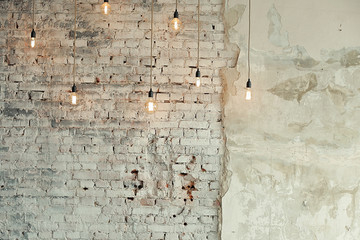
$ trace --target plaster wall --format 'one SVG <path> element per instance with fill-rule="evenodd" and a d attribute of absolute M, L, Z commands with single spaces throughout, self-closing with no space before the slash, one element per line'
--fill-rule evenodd
<path fill-rule="evenodd" d="M 313 1 L 309 0 L 299 1 L 278 0 L 274 1 L 252 1 L 251 77 L 253 85 L 253 101 L 245 102 L 244 87 L 247 79 L 246 64 L 248 17 L 247 1 L 226 0 L 224 6 L 225 31 L 227 35 L 227 47 L 238 54 L 237 62 L 233 68 L 223 68 L 222 73 L 224 81 L 224 121 L 226 141 L 226 148 L 222 186 L 222 239 L 230 240 L 235 239 L 248 240 L 270 239 L 285 240 L 351 240 L 360 239 L 360 194 L 359 190 L 360 152 L 359 144 L 360 94 L 360 60 L 359 56 L 360 34 L 358 29 L 360 2 L 356 0 L 340 1 Z"/>

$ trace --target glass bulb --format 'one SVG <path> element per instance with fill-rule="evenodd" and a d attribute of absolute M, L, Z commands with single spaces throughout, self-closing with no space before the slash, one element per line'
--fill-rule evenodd
<path fill-rule="evenodd" d="M 170 27 L 172 31 L 176 33 L 180 31 L 182 27 L 182 22 L 178 19 L 180 18 L 173 18 L 173 19 L 170 23 Z"/>
<path fill-rule="evenodd" d="M 70 96 L 71 104 L 73 105 L 77 105 L 78 101 L 78 97 L 76 92 L 71 92 Z"/>
<path fill-rule="evenodd" d="M 196 80 L 196 87 L 200 87 L 201 85 L 201 81 L 200 77 L 197 77 Z"/>
<path fill-rule="evenodd" d="M 31 39 L 31 48 L 34 48 L 35 46 L 35 39 L 33 36 Z"/>
<path fill-rule="evenodd" d="M 249 101 L 251 100 L 252 96 L 251 92 L 251 88 L 246 88 L 246 95 L 245 99 Z"/>
<path fill-rule="evenodd" d="M 111 6 L 108 2 L 104 2 L 101 7 L 102 9 L 103 14 L 107 15 L 108 14 L 109 14 L 111 10 Z"/>
<path fill-rule="evenodd" d="M 150 96 L 145 104 L 145 109 L 149 114 L 154 113 L 157 109 L 157 104 L 154 98 L 151 97 Z"/>

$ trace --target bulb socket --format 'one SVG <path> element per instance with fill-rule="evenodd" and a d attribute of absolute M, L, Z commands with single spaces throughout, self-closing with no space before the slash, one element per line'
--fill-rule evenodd
<path fill-rule="evenodd" d="M 251 82 L 250 78 L 249 78 L 246 84 L 246 88 L 251 88 Z"/>
<path fill-rule="evenodd" d="M 104 3 L 108 3 L 110 1 L 108 0 L 104 0 Z"/>
<path fill-rule="evenodd" d="M 72 92 L 77 92 L 77 88 L 75 84 L 72 86 Z"/>
<path fill-rule="evenodd" d="M 36 38 L 36 33 L 34 29 L 32 29 L 31 36 L 31 38 Z"/>
<path fill-rule="evenodd" d="M 201 74 L 199 68 L 198 68 L 196 72 L 196 77 L 199 78 L 201 77 Z"/>
<path fill-rule="evenodd" d="M 179 14 L 177 10 L 177 8 L 174 13 L 174 18 L 179 18 Z"/>
<path fill-rule="evenodd" d="M 153 94 L 154 96 L 153 91 L 150 87 L 150 90 L 148 94 L 148 96 L 149 98 L 153 98 Z"/>

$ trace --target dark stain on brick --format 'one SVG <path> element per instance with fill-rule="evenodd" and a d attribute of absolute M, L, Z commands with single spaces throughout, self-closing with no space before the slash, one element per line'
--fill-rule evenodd
<path fill-rule="evenodd" d="M 12 117 L 21 116 L 27 116 L 34 115 L 35 112 L 32 110 L 28 110 L 16 108 L 5 108 L 3 112 L 4 116 Z"/>
<path fill-rule="evenodd" d="M 3 62 L 7 63 L 8 66 L 12 66 L 16 65 L 15 59 L 10 57 L 6 55 L 5 57 L 5 61 Z"/>
<path fill-rule="evenodd" d="M 44 176 L 52 177 L 58 173 L 52 169 L 48 168 L 44 168 L 46 169 L 41 169 L 41 175 Z"/>
<path fill-rule="evenodd" d="M 0 147 L 0 152 L 8 152 L 9 148 L 10 147 Z"/>
<path fill-rule="evenodd" d="M 195 183 L 194 181 L 190 181 L 187 185 L 183 186 L 182 189 L 187 191 L 187 194 L 190 200 L 193 201 L 193 197 L 192 193 L 193 191 L 197 191 L 197 189 L 195 187 Z"/>
<path fill-rule="evenodd" d="M 140 190 L 141 189 L 145 186 L 143 186 L 143 181 L 141 181 L 139 182 L 141 183 L 136 186 L 138 190 L 139 189 Z"/>
<path fill-rule="evenodd" d="M 93 31 L 87 31 L 81 32 L 77 31 L 76 33 L 76 37 L 80 39 L 82 38 L 86 38 L 86 39 L 95 37 L 99 35 L 99 32 Z M 74 32 L 73 30 L 69 32 L 69 34 L 70 38 L 74 38 Z"/>
<path fill-rule="evenodd" d="M 51 120 L 51 126 L 52 128 L 56 128 L 58 125 L 56 121 L 57 120 Z"/>

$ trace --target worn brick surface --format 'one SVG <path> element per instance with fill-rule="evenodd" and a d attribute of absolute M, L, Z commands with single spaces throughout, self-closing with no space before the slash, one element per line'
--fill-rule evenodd
<path fill-rule="evenodd" d="M 195 88 L 196 44 L 196 0 L 180 0 L 178 9 L 185 28 L 179 35 L 175 36 L 168 32 L 168 23 L 173 13 L 175 0 L 157 0 L 155 7 L 154 58 L 156 62 L 154 88 L 159 104 L 159 111 L 149 117 L 143 109 L 149 87 L 150 0 L 113 0 L 111 16 L 105 17 L 100 14 L 101 0 L 78 0 L 79 4 L 77 52 L 77 80 L 81 104 L 74 107 L 68 101 L 72 80 L 73 1 L 67 0 L 36 1 L 36 15 L 37 47 L 31 50 L 29 38 L 31 30 L 31 1 L 19 0 L 0 1 L 0 209 L 0 239 L 188 239 L 218 239 L 219 181 L 223 145 L 220 96 L 222 91 L 219 69 L 233 64 L 233 54 L 224 49 L 224 30 L 221 13 L 222 0 L 202 0 L 201 67 L 204 84 L 200 89 Z"/>

